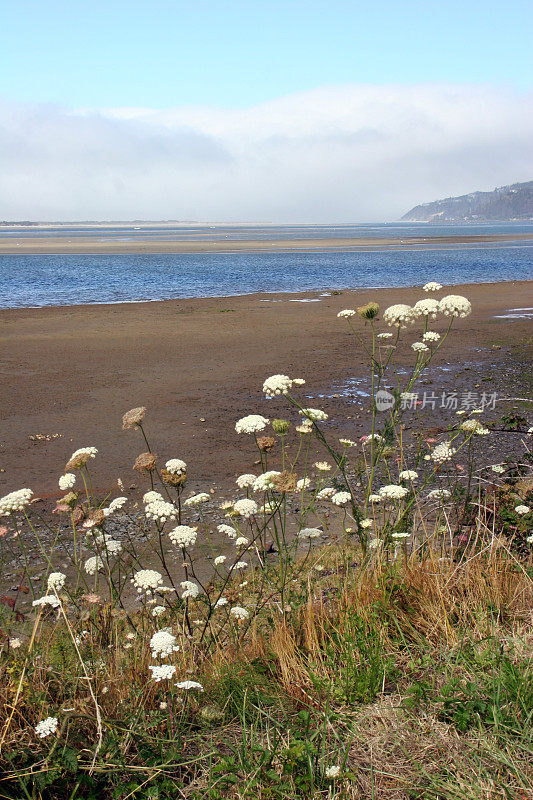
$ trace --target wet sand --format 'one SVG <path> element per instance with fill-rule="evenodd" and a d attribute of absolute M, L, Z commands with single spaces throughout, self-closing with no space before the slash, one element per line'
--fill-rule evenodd
<path fill-rule="evenodd" d="M 102 239 L 84 236 L 28 237 L 2 237 L 0 230 L 0 254 L 152 254 L 177 253 L 278 252 L 319 250 L 323 251 L 370 250 L 411 247 L 421 249 L 458 244 L 491 244 L 517 241 L 526 242 L 533 240 L 533 234 L 508 234 L 412 237 L 370 238 L 308 238 L 271 240 L 251 238 L 247 240 L 229 239 L 225 242 L 218 239 L 209 240 L 210 236 L 220 236 L 216 233 L 195 234 L 194 239 L 169 234 L 167 238 L 159 235 L 156 240 L 137 235 L 130 242 L 114 238 L 105 238 L 106 234 L 102 231 Z"/>
<path fill-rule="evenodd" d="M 144 488 L 132 466 L 136 455 L 146 449 L 138 432 L 120 430 L 123 412 L 141 404 L 148 408 L 146 428 L 160 461 L 176 456 L 188 461 L 192 487 L 225 486 L 242 471 L 253 471 L 255 455 L 248 437 L 234 433 L 235 420 L 249 412 L 294 419 L 282 400 L 265 401 L 261 389 L 264 378 L 276 372 L 305 378 L 311 406 L 325 408 L 332 416 L 328 422 L 338 434 L 356 438 L 367 431 L 366 404 L 360 395 L 336 397 L 347 378 L 368 375 L 368 365 L 345 321 L 336 318 L 337 311 L 377 299 L 382 309 L 393 302 L 416 302 L 424 293 L 413 288 L 347 291 L 323 298 L 317 291 L 295 295 L 252 295 L 237 297 L 0 311 L 0 356 L 1 372 L 0 495 L 26 485 L 42 496 L 59 496 L 57 481 L 71 452 L 81 446 L 95 445 L 101 452 L 92 465 L 97 488 L 108 489 L 118 480 Z M 456 321 L 452 335 L 435 361 L 451 381 L 454 369 L 471 362 L 477 365 L 473 373 L 464 372 L 471 384 L 489 390 L 491 385 L 479 383 L 487 373 L 502 375 L 518 353 L 525 357 L 524 344 L 531 331 L 531 319 L 495 319 L 509 309 L 533 306 L 533 282 L 510 282 L 452 287 L 451 292 L 468 295 L 474 308 L 470 317 Z M 398 359 L 411 362 L 414 330 L 405 334 Z M 433 328 L 443 331 L 447 321 L 439 319 Z M 36 434 L 58 438 L 31 440 Z M 438 374 L 433 387 L 439 388 Z"/>

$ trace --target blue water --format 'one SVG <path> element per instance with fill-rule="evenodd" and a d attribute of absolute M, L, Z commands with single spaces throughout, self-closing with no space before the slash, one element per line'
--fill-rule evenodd
<path fill-rule="evenodd" d="M 434 280 L 446 284 L 533 279 L 533 246 L 527 242 L 515 245 L 461 245 L 422 249 L 410 247 L 377 251 L 202 254 L 80 255 L 0 255 L 0 307 L 6 308 L 165 299 L 185 297 L 226 296 L 259 292 L 291 292 L 368 287 L 411 286 Z"/>

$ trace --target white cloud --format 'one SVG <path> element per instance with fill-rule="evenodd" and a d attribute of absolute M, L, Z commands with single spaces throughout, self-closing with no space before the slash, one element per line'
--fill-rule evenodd
<path fill-rule="evenodd" d="M 531 95 L 493 86 L 427 86 L 384 86 L 354 85 L 320 88 L 241 110 L 200 107 L 162 109 L 68 109 L 55 106 L 4 104 L 0 109 L 0 219 L 164 219 L 308 221 L 374 221 L 395 219 L 418 202 L 532 178 L 533 170 Z"/>

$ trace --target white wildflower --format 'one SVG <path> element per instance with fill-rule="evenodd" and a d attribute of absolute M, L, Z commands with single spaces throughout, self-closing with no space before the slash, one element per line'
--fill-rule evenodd
<path fill-rule="evenodd" d="M 408 532 L 395 532 L 392 534 L 392 538 L 398 540 L 409 538 L 411 534 Z"/>
<path fill-rule="evenodd" d="M 225 555 L 222 555 L 215 557 L 214 562 L 213 562 L 215 566 L 218 566 L 224 563 L 225 562 L 227 557 Z"/>
<path fill-rule="evenodd" d="M 85 447 L 77 450 L 73 453 L 68 462 L 67 469 L 69 465 L 75 469 L 80 468 L 85 465 L 86 465 L 90 458 L 94 458 L 98 452 L 97 448 L 93 447 Z"/>
<path fill-rule="evenodd" d="M 470 418 L 461 423 L 460 427 L 464 432 L 468 433 L 472 433 L 478 435 L 487 435 L 491 432 L 487 428 L 482 425 L 479 420 Z"/>
<path fill-rule="evenodd" d="M 104 515 L 107 517 L 124 506 L 127 501 L 127 497 L 118 497 L 111 501 L 108 507 L 104 511 Z"/>
<path fill-rule="evenodd" d="M 350 439 L 345 438 L 341 438 L 340 437 L 339 442 L 346 447 L 355 447 L 357 443 Z"/>
<path fill-rule="evenodd" d="M 226 606 L 228 604 L 228 600 L 224 597 L 220 597 L 216 602 L 214 605 L 214 609 L 219 608 Z"/>
<path fill-rule="evenodd" d="M 369 518 L 364 518 L 366 519 L 361 520 L 360 525 L 363 529 L 367 529 L 373 526 L 373 520 Z"/>
<path fill-rule="evenodd" d="M 187 472 L 187 464 L 182 459 L 174 458 L 167 461 L 165 465 L 166 471 L 170 474 L 179 476 Z"/>
<path fill-rule="evenodd" d="M 392 338 L 393 334 L 390 332 L 384 332 L 377 334 L 377 337 L 381 339 L 385 339 Z"/>
<path fill-rule="evenodd" d="M 98 571 L 104 567 L 104 562 L 100 556 L 92 556 L 87 559 L 84 564 L 84 568 L 86 573 L 90 575 L 95 575 L 97 571 Z"/>
<path fill-rule="evenodd" d="M 526 538 L 526 542 L 533 545 L 533 534 Z"/>
<path fill-rule="evenodd" d="M 405 326 L 405 324 L 414 322 L 416 316 L 411 306 L 404 304 L 396 304 L 389 307 L 384 311 L 383 316 L 384 321 L 391 326 L 397 325 L 398 326 Z"/>
<path fill-rule="evenodd" d="M 237 531 L 233 527 L 226 524 L 220 524 L 216 527 L 219 533 L 227 535 L 231 539 L 235 539 L 237 536 Z"/>
<path fill-rule="evenodd" d="M 188 598 L 195 599 L 199 595 L 201 590 L 199 585 L 192 581 L 186 580 L 179 583 L 184 591 L 181 596 L 183 600 Z"/>
<path fill-rule="evenodd" d="M 43 596 L 33 601 L 32 604 L 35 607 L 43 607 L 49 605 L 54 608 L 58 608 L 61 604 L 58 598 L 57 598 L 55 594 Z"/>
<path fill-rule="evenodd" d="M 332 780 L 338 778 L 341 772 L 341 766 L 333 765 L 326 768 L 325 773 L 325 777 Z"/>
<path fill-rule="evenodd" d="M 425 342 L 435 342 L 439 341 L 441 337 L 440 334 L 434 331 L 427 331 L 422 335 L 422 340 Z"/>
<path fill-rule="evenodd" d="M 525 515 L 529 513 L 530 509 L 530 507 L 526 505 L 517 505 L 515 508 L 515 512 L 520 515 Z"/>
<path fill-rule="evenodd" d="M 152 671 L 152 678 L 155 682 L 159 682 L 163 680 L 167 680 L 171 679 L 174 675 L 176 671 L 176 667 L 172 665 L 158 665 L 154 666 L 150 665 L 149 664 L 148 669 Z"/>
<path fill-rule="evenodd" d="M 72 488 L 75 484 L 76 478 L 75 474 L 71 473 L 66 473 L 59 478 L 58 484 L 61 491 L 65 491 Z"/>
<path fill-rule="evenodd" d="M 448 500 L 451 495 L 450 491 L 443 489 L 436 489 L 428 492 L 427 498 L 431 500 Z"/>
<path fill-rule="evenodd" d="M 163 495 L 156 491 L 152 490 L 147 492 L 143 496 L 143 504 L 147 505 L 153 502 L 158 501 L 164 501 Z"/>
<path fill-rule="evenodd" d="M 399 477 L 400 481 L 404 480 L 413 481 L 417 479 L 418 478 L 418 474 L 416 471 L 412 470 L 405 470 L 400 472 Z"/>
<path fill-rule="evenodd" d="M 331 500 L 332 503 L 338 506 L 343 506 L 351 500 L 351 496 L 350 492 L 346 491 L 337 491 L 332 495 Z"/>
<path fill-rule="evenodd" d="M 296 491 L 302 491 L 310 487 L 310 479 L 306 477 L 307 478 L 300 479 L 297 481 L 296 486 Z"/>
<path fill-rule="evenodd" d="M 378 494 L 370 494 L 368 500 L 369 502 L 374 504 L 382 502 L 382 497 Z"/>
<path fill-rule="evenodd" d="M 204 691 L 202 684 L 196 681 L 186 680 L 175 684 L 177 688 L 186 691 L 196 690 L 202 692 Z"/>
<path fill-rule="evenodd" d="M 145 507 L 145 516 L 149 519 L 163 523 L 169 520 L 174 520 L 177 515 L 177 511 L 173 504 L 163 500 L 157 500 L 157 499 L 148 503 Z"/>
<path fill-rule="evenodd" d="M 244 620 L 249 618 L 249 612 L 244 608 L 240 606 L 235 606 L 230 609 L 230 615 L 238 620 Z"/>
<path fill-rule="evenodd" d="M 10 493 L 1 498 L 0 499 L 0 516 L 6 516 L 13 512 L 23 510 L 30 502 L 34 492 L 30 489 L 24 488 Z"/>
<path fill-rule="evenodd" d="M 249 518 L 258 512 L 258 508 L 257 503 L 253 500 L 246 498 L 237 501 L 234 505 L 233 509 L 236 514 L 245 518 Z"/>
<path fill-rule="evenodd" d="M 443 288 L 441 284 L 437 282 L 433 281 L 429 281 L 431 282 L 427 282 L 423 287 L 424 292 L 431 292 L 438 291 Z"/>
<path fill-rule="evenodd" d="M 471 312 L 471 304 L 466 297 L 458 295 L 447 295 L 440 300 L 439 305 L 439 311 L 446 316 L 459 317 L 467 317 Z"/>
<path fill-rule="evenodd" d="M 491 465 L 491 469 L 494 473 L 499 474 L 503 474 L 505 471 L 505 469 L 501 464 Z"/>
<path fill-rule="evenodd" d="M 332 467 L 331 466 L 328 462 L 315 462 L 314 467 L 318 470 L 323 472 L 327 472 L 331 471 Z"/>
<path fill-rule="evenodd" d="M 300 530 L 297 535 L 299 539 L 310 539 L 319 537 L 323 533 L 320 529 L 313 527 L 307 527 Z"/>
<path fill-rule="evenodd" d="M 304 416 L 309 420 L 315 422 L 320 421 L 324 421 L 328 419 L 328 414 L 323 411 L 323 410 L 311 408 L 307 408 L 299 410 L 299 414 Z"/>
<path fill-rule="evenodd" d="M 269 422 L 269 419 L 257 414 L 253 414 L 239 419 L 235 425 L 235 429 L 237 433 L 243 433 L 250 434 L 258 432 L 264 429 Z"/>
<path fill-rule="evenodd" d="M 57 732 L 58 728 L 58 718 L 49 716 L 43 720 L 38 723 L 35 728 L 35 732 L 38 737 L 44 738 L 52 734 Z"/>
<path fill-rule="evenodd" d="M 184 506 L 192 506 L 200 504 L 209 500 L 210 496 L 204 492 L 202 492 L 197 494 L 190 497 L 184 501 Z"/>
<path fill-rule="evenodd" d="M 427 352 L 429 349 L 427 345 L 423 342 L 414 342 L 411 346 L 414 351 L 417 352 Z"/>
<path fill-rule="evenodd" d="M 332 487 L 325 487 L 319 491 L 316 496 L 316 500 L 331 500 L 332 496 L 336 493 L 336 489 Z"/>
<path fill-rule="evenodd" d="M 276 479 L 281 473 L 275 470 L 271 470 L 263 473 L 256 478 L 253 485 L 253 491 L 265 491 L 272 488 L 275 484 Z"/>
<path fill-rule="evenodd" d="M 150 648 L 152 652 L 152 657 L 159 657 L 164 658 L 170 656 L 171 654 L 179 649 L 176 645 L 176 636 L 167 630 L 161 630 L 152 635 L 150 642 Z"/>
<path fill-rule="evenodd" d="M 103 545 L 108 555 L 118 555 L 122 550 L 122 543 L 118 540 L 113 539 L 106 535 L 104 541 Z"/>
<path fill-rule="evenodd" d="M 21 639 L 17 637 L 14 637 L 9 639 L 9 646 L 13 649 L 17 649 L 21 647 L 22 643 Z"/>
<path fill-rule="evenodd" d="M 248 488 L 253 486 L 254 481 L 255 481 L 257 476 L 248 472 L 247 474 L 243 474 L 237 477 L 236 483 L 240 489 Z"/>
<path fill-rule="evenodd" d="M 382 487 L 378 490 L 382 498 L 393 500 L 399 500 L 405 497 L 410 491 L 405 487 L 393 484 L 389 484 Z"/>
<path fill-rule="evenodd" d="M 48 576 L 47 583 L 47 587 L 48 591 L 59 593 L 64 586 L 66 579 L 66 575 L 61 572 L 53 572 Z"/>
<path fill-rule="evenodd" d="M 298 386 L 302 386 L 306 383 L 305 379 L 300 378 L 297 378 L 293 379 L 293 384 Z"/>
<path fill-rule="evenodd" d="M 351 317 L 356 315 L 356 311 L 352 309 L 345 309 L 340 311 L 337 315 L 338 318 L 346 318 Z"/>
<path fill-rule="evenodd" d="M 239 548 L 247 546 L 249 544 L 249 540 L 247 537 L 241 536 L 236 539 L 234 543 L 235 547 Z"/>
<path fill-rule="evenodd" d="M 234 565 L 234 569 L 236 570 L 240 570 L 244 569 L 248 567 L 248 563 L 244 561 L 239 561 Z"/>
<path fill-rule="evenodd" d="M 195 544 L 197 536 L 197 528 L 186 525 L 179 525 L 169 532 L 169 538 L 173 544 L 183 548 L 187 547 L 191 547 Z"/>
<path fill-rule="evenodd" d="M 444 463 L 446 461 L 451 459 L 455 453 L 456 449 L 452 447 L 450 442 L 443 442 L 435 447 L 432 452 L 430 458 L 438 464 Z"/>
<path fill-rule="evenodd" d="M 144 591 L 148 593 L 154 592 L 163 584 L 162 575 L 157 571 L 149 569 L 143 569 L 136 572 L 131 581 L 137 589 L 138 593 L 140 593 Z"/>
<path fill-rule="evenodd" d="M 264 382 L 263 387 L 263 391 L 267 398 L 281 395 L 287 395 L 293 383 L 293 382 L 288 376 L 279 374 L 268 377 Z"/>
<path fill-rule="evenodd" d="M 165 606 L 158 605 L 153 608 L 152 612 L 152 616 L 157 618 L 158 617 L 162 615 L 166 612 L 166 610 Z"/>

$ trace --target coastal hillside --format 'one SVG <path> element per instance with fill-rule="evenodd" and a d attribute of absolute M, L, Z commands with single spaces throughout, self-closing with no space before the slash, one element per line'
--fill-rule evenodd
<path fill-rule="evenodd" d="M 533 218 L 533 181 L 530 181 L 497 188 L 490 192 L 475 192 L 461 196 L 447 198 L 415 206 L 402 217 L 402 221 L 444 221 L 448 222 L 457 221 L 494 221 L 525 220 Z"/>

